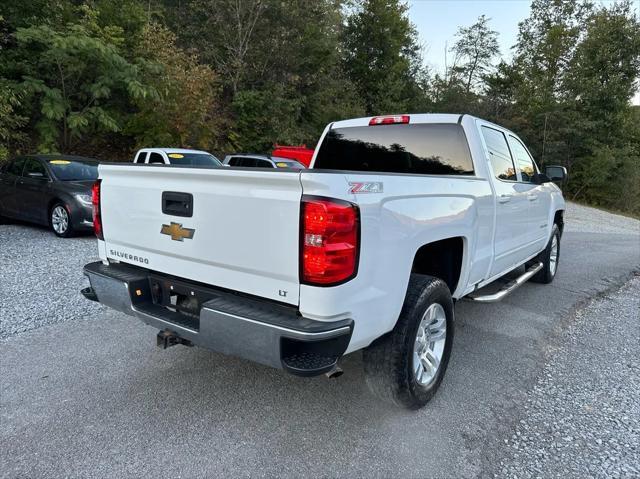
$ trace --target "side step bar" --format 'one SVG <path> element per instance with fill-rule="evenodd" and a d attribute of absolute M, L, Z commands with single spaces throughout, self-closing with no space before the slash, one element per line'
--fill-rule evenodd
<path fill-rule="evenodd" d="M 539 262 L 531 266 L 520 276 L 504 285 L 502 289 L 495 293 L 484 295 L 469 295 L 468 298 L 477 302 L 487 303 L 498 302 L 511 293 L 526 282 L 540 270 L 543 268 L 543 264 Z"/>

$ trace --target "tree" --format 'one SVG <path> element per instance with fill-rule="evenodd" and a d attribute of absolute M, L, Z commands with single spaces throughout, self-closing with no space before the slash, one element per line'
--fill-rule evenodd
<path fill-rule="evenodd" d="M 221 134 L 220 130 L 225 118 L 220 111 L 219 87 L 218 78 L 209 66 L 200 64 L 196 55 L 188 53 L 176 46 L 174 34 L 165 27 L 156 23 L 151 23 L 144 28 L 136 54 L 144 60 L 142 78 L 143 83 L 151 87 L 158 94 L 151 97 L 138 97 L 134 101 L 139 111 L 131 116 L 127 124 L 126 132 L 135 136 L 137 147 L 156 145 L 183 147 L 214 148 L 219 144 Z"/>
<path fill-rule="evenodd" d="M 602 9 L 591 16 L 586 24 L 584 40 L 576 47 L 574 55 L 568 65 L 565 83 L 568 97 L 575 102 L 582 112 L 598 123 L 598 131 L 605 134 L 598 136 L 604 141 L 616 136 L 616 132 L 620 131 L 624 120 L 621 115 L 628 115 L 630 111 L 629 104 L 639 84 L 640 70 L 640 24 L 632 12 L 630 2 L 626 1 Z"/>
<path fill-rule="evenodd" d="M 637 121 L 637 109 L 632 109 L 630 102 L 637 88 L 640 75 L 640 21 L 633 15 L 630 2 L 621 2 L 593 13 L 586 24 L 584 40 L 576 47 L 575 53 L 568 66 L 565 82 L 568 96 L 581 120 L 574 127 L 573 135 L 579 139 L 572 152 L 579 158 L 574 163 L 574 179 L 570 185 L 574 198 L 587 200 L 595 204 L 638 211 L 640 204 L 632 205 L 631 197 L 637 202 L 640 192 L 640 127 Z"/>
<path fill-rule="evenodd" d="M 25 126 L 27 118 L 17 113 L 21 104 L 19 94 L 16 92 L 15 87 L 5 80 L 0 82 L 0 163 L 7 159 L 11 150 L 24 143 L 26 139 L 26 135 L 21 129 Z"/>
<path fill-rule="evenodd" d="M 79 23 L 68 24 L 57 30 L 45 24 L 18 29 L 15 35 L 17 42 L 17 54 L 21 61 L 15 66 L 15 74 L 22 79 L 21 86 L 27 99 L 38 106 L 32 112 L 35 129 L 38 133 L 40 150 L 68 152 L 72 149 L 73 143 L 90 134 L 119 131 L 123 123 L 121 98 L 145 98 L 155 93 L 140 82 L 138 68 L 123 57 L 117 49 L 123 43 L 122 30 L 117 27 L 101 28 L 96 22 L 96 12 L 86 7 L 81 7 L 82 19 Z"/>
<path fill-rule="evenodd" d="M 343 117 L 364 114 L 355 89 L 343 70 L 341 60 L 342 0 L 317 0 L 309 3 L 296 0 L 251 0 L 243 3 L 232 0 L 191 0 L 178 9 L 172 7 L 169 21 L 180 34 L 179 38 L 183 47 L 196 50 L 201 61 L 209 65 L 218 73 L 222 89 L 222 109 L 229 114 L 230 120 L 226 135 L 228 148 L 258 151 L 266 151 L 276 142 L 315 142 L 326 123 Z"/>
<path fill-rule="evenodd" d="M 344 35 L 344 68 L 364 102 L 366 114 L 388 114 L 414 110 L 421 96 L 420 82 L 424 73 L 421 62 L 420 48 L 417 42 L 417 33 L 407 16 L 408 5 L 397 0 L 362 0 L 356 11 L 348 17 Z"/>
<path fill-rule="evenodd" d="M 518 101 L 528 100 L 543 107 L 564 96 L 563 82 L 564 77 L 576 47 L 583 37 L 584 32 L 583 25 L 593 10 L 592 4 L 581 0 L 532 0 L 530 17 L 520 23 L 514 64 L 519 71 L 523 82 L 522 94 Z"/>
<path fill-rule="evenodd" d="M 490 19 L 482 14 L 477 22 L 469 27 L 460 27 L 456 35 L 457 39 L 453 47 L 454 61 L 451 71 L 451 80 L 455 81 L 458 77 L 462 77 L 465 91 L 469 93 L 473 87 L 478 85 L 483 77 L 492 69 L 492 60 L 500 54 L 498 40 L 498 33 L 488 27 Z"/>

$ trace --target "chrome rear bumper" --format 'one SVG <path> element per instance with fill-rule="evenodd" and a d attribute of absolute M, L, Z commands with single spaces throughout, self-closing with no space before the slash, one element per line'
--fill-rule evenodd
<path fill-rule="evenodd" d="M 305 376 L 318 375 L 331 370 L 348 347 L 353 328 L 353 320 L 331 322 L 315 321 L 300 316 L 294 308 L 269 301 L 242 296 L 228 292 L 171 278 L 141 268 L 120 263 L 106 265 L 98 262 L 85 265 L 84 272 L 92 286 L 82 291 L 85 297 L 137 318 L 160 330 L 168 331 L 193 344 L 215 351 L 244 358 L 273 367 L 282 368 L 294 374 Z M 196 294 L 205 299 L 199 305 L 198 314 L 185 314 L 159 302 L 154 294 L 160 282 L 162 288 L 193 288 L 192 295 Z"/>

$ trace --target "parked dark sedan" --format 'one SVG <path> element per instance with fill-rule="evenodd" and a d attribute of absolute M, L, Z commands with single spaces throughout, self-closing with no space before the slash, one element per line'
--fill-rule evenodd
<path fill-rule="evenodd" d="M 66 155 L 28 155 L 14 158 L 0 170 L 0 216 L 49 226 L 57 236 L 68 237 L 79 231 L 92 229 L 92 212 L 91 189 L 98 175 L 98 161 L 93 159 Z"/>

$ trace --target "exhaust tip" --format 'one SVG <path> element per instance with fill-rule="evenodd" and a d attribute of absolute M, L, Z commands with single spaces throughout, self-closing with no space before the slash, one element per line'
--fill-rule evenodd
<path fill-rule="evenodd" d="M 332 379 L 338 378 L 344 374 L 344 372 L 340 367 L 336 365 L 334 368 L 326 373 L 325 374 L 327 378 Z"/>

